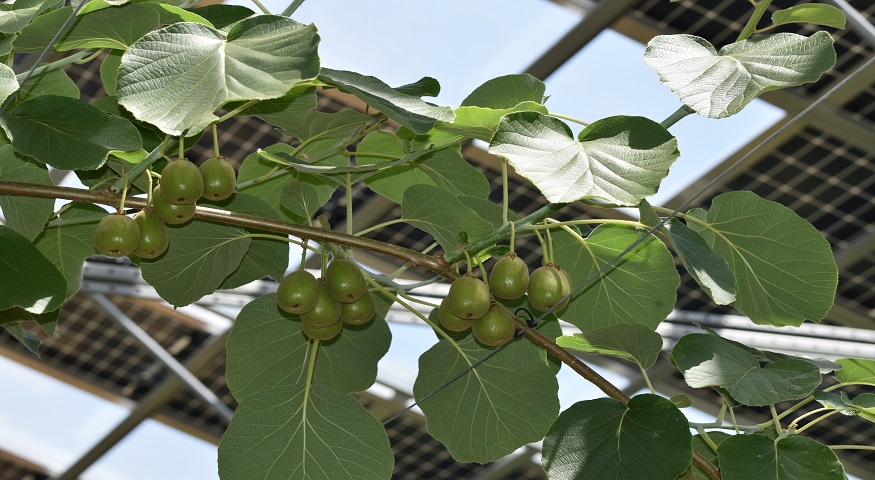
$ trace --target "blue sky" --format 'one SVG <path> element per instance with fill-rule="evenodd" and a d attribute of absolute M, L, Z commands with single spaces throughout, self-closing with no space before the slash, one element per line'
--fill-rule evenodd
<path fill-rule="evenodd" d="M 401 85 L 429 75 L 438 79 L 444 88 L 435 103 L 456 107 L 471 90 L 490 78 L 522 71 L 581 19 L 575 12 L 544 0 L 446 0 L 440 3 L 411 0 L 308 0 L 293 17 L 300 22 L 317 24 L 322 36 L 320 54 L 324 66 L 376 76 L 391 85 Z M 0 447 L 60 471 L 125 415 L 126 408 L 83 392 L 0 356 L 0 381 L 5 395 L 0 395 Z M 642 61 L 644 46 L 612 31 L 606 31 L 547 80 L 548 107 L 555 112 L 590 121 L 612 115 L 642 115 L 660 121 L 681 105 Z M 153 421 L 147 421 L 83 476 L 88 480 L 217 479 L 215 446 Z M 671 130 L 678 137 L 682 156 L 663 183 L 665 188 L 652 202 L 659 205 L 783 115 L 780 110 L 757 101 L 739 115 L 717 122 L 700 117 L 687 117 Z M 430 346 L 434 336 L 423 326 L 393 325 L 395 340 L 382 367 L 409 367 L 395 378 L 415 375 L 416 357 Z M 564 368 L 560 375 L 562 408 L 579 400 L 597 396 L 597 392 Z M 284 10 L 286 3 L 268 0 L 264 2 L 274 14 Z M 256 9 L 249 1 L 234 1 L 251 8 Z M 609 374 L 621 387 L 626 381 Z"/>

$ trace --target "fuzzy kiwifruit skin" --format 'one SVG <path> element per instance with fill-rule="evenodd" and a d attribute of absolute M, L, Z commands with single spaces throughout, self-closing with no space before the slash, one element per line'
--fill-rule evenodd
<path fill-rule="evenodd" d="M 134 216 L 134 220 L 137 224 L 139 228 L 139 244 L 133 253 L 139 257 L 145 259 L 153 259 L 163 254 L 167 249 L 169 245 L 169 236 L 167 228 L 165 224 L 155 212 L 147 209 L 139 212 Z"/>
<path fill-rule="evenodd" d="M 311 327 L 319 328 L 326 327 L 335 323 L 339 322 L 342 311 L 341 303 L 335 300 L 328 294 L 324 280 L 320 279 L 318 282 L 318 289 L 317 300 L 312 309 L 305 313 L 301 314 L 301 321 Z"/>
<path fill-rule="evenodd" d="M 463 319 L 473 320 L 482 317 L 489 310 L 492 300 L 488 285 L 478 278 L 469 275 L 465 275 L 455 280 L 451 286 L 447 295 L 443 302 L 448 302 L 448 307 L 454 315 Z"/>
<path fill-rule="evenodd" d="M 550 264 L 540 267 L 531 273 L 528 290 L 527 289 L 529 303 L 536 309 L 543 312 L 547 311 L 563 298 L 571 292 L 571 282 L 568 273 L 554 264 Z M 554 311 L 560 310 L 567 305 L 568 301 L 567 299 L 556 307 Z"/>
<path fill-rule="evenodd" d="M 473 321 L 458 317 L 451 312 L 448 306 L 448 303 L 445 299 L 440 305 L 438 311 L 438 317 L 441 325 L 447 330 L 455 332 L 460 332 L 468 330 L 472 326 Z"/>
<path fill-rule="evenodd" d="M 318 281 L 312 274 L 305 270 L 298 270 L 291 273 L 282 279 L 277 289 L 276 300 L 278 306 L 286 312 L 299 315 L 311 311 L 316 304 L 318 299 L 319 289 Z"/>
<path fill-rule="evenodd" d="M 369 322 L 375 316 L 376 310 L 376 306 L 372 294 L 367 290 L 359 299 L 351 303 L 341 303 L 342 312 L 340 317 L 342 322 L 351 325 L 362 325 Z"/>
<path fill-rule="evenodd" d="M 224 200 L 233 194 L 236 188 L 236 173 L 233 166 L 223 157 L 213 157 L 202 163 L 199 168 L 203 182 L 203 196 L 211 201 Z"/>
<path fill-rule="evenodd" d="M 185 159 L 177 159 L 172 161 L 162 170 L 160 183 L 161 189 L 161 193 L 168 202 L 175 204 L 192 204 L 203 195 L 204 189 L 203 179 L 197 166 Z"/>
<path fill-rule="evenodd" d="M 472 331 L 476 340 L 485 345 L 490 346 L 499 346 L 511 340 L 516 332 L 513 321 L 509 314 L 502 308 L 494 303 L 487 313 L 482 317 L 474 321 L 472 327 Z"/>
<path fill-rule="evenodd" d="M 172 225 L 178 225 L 186 223 L 193 218 L 196 210 L 196 204 L 174 204 L 167 201 L 162 195 L 160 186 L 153 189 L 152 202 L 152 206 L 158 216 L 163 220 L 165 224 Z"/>
<path fill-rule="evenodd" d="M 338 335 L 342 331 L 343 322 L 339 321 L 323 327 L 314 327 L 304 323 L 301 324 L 303 333 L 309 338 L 314 340 L 325 341 L 330 340 Z"/>
<path fill-rule="evenodd" d="M 326 287 L 328 294 L 338 302 L 347 303 L 352 303 L 359 299 L 367 289 L 367 283 L 357 265 L 349 260 L 341 259 L 335 259 L 327 266 L 324 277 Z"/>
<path fill-rule="evenodd" d="M 126 256 L 134 252 L 138 245 L 140 237 L 140 232 L 137 224 L 133 219 L 122 214 L 112 214 L 105 217 L 100 221 L 95 229 L 93 239 L 95 247 L 99 253 L 112 257 L 121 257 Z"/>
<path fill-rule="evenodd" d="M 528 267 L 524 261 L 515 254 L 507 254 L 499 259 L 493 267 L 489 277 L 490 289 L 494 297 L 504 299 L 516 299 L 522 297 L 526 292 L 530 278 Z"/>

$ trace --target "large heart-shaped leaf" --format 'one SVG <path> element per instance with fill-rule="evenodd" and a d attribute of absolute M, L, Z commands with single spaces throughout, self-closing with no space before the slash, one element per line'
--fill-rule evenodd
<path fill-rule="evenodd" d="M 528 74 L 511 74 L 490 79 L 479 86 L 461 102 L 461 107 L 472 106 L 498 110 L 513 108 L 521 103 L 526 102 L 543 103 L 546 86 L 540 79 Z"/>
<path fill-rule="evenodd" d="M 142 149 L 142 141 L 139 132 L 128 120 L 107 114 L 77 98 L 52 95 L 42 95 L 21 103 L 2 118 L 3 127 L 12 139 L 12 144 L 16 151 L 59 169 L 70 170 L 91 170 L 102 166 L 111 151 L 129 152 Z"/>
<path fill-rule="evenodd" d="M 17 0 L 13 3 L 0 5 L 0 33 L 12 34 L 20 31 L 35 17 L 45 10 L 62 2 L 59 0 Z"/>
<path fill-rule="evenodd" d="M 718 52 L 706 39 L 692 35 L 663 35 L 654 37 L 648 44 L 644 61 L 658 73 L 661 81 L 685 104 L 700 114 L 712 118 L 723 118 L 739 112 L 756 97 L 768 91 L 816 81 L 836 63 L 836 57 L 832 37 L 826 32 L 820 31 L 809 37 L 787 32 L 760 36 L 727 45 Z"/>
<path fill-rule="evenodd" d="M 160 24 L 161 17 L 155 10 L 145 5 L 130 4 L 117 8 L 107 8 L 77 17 L 62 34 L 53 46 L 55 50 L 63 51 L 81 48 L 95 48 L 126 49 L 138 39 Z M 73 6 L 68 6 L 38 17 L 29 25 L 23 29 L 13 47 L 19 52 L 40 52 L 49 45 L 57 32 L 65 25 L 73 11 Z"/>
<path fill-rule="evenodd" d="M 749 352 L 715 335 L 705 334 L 691 334 L 681 338 L 672 350 L 672 357 L 688 384 L 693 388 L 718 387 L 728 390 L 734 399 L 744 405 L 763 406 L 787 400 L 796 400 L 809 395 L 820 383 L 822 379 L 818 367 L 811 363 L 797 359 L 784 359 L 769 363 L 762 368 L 757 357 Z"/>
<path fill-rule="evenodd" d="M 735 289 L 735 280 L 732 272 L 724 259 L 717 255 L 697 232 L 676 219 L 672 219 L 664 225 L 669 234 L 670 240 L 687 271 L 718 305 L 727 305 L 732 303 L 736 300 Z"/>
<path fill-rule="evenodd" d="M 82 280 L 83 261 L 96 253 L 94 242 L 94 231 L 101 217 L 107 215 L 105 210 L 92 204 L 74 203 L 61 214 L 60 219 L 71 223 L 47 227 L 33 243 L 49 260 L 54 263 L 65 277 L 67 284 L 67 295 L 71 296 L 79 290 Z"/>
<path fill-rule="evenodd" d="M 190 304 L 209 294 L 213 293 L 228 276 L 237 269 L 250 246 L 251 239 L 244 236 L 247 232 L 238 228 L 195 220 L 186 225 L 169 228 L 169 246 L 167 251 L 155 260 L 142 262 L 141 267 L 143 278 L 154 287 L 157 293 L 170 304 L 178 307 Z"/>
<path fill-rule="evenodd" d="M 8 97 L 14 92 L 19 89 L 19 84 L 17 80 L 15 72 L 9 67 L 4 64 L 0 64 L 0 103 L 5 102 Z"/>
<path fill-rule="evenodd" d="M 607 398 L 578 402 L 561 414 L 544 439 L 542 461 L 544 469 L 551 480 L 621 479 L 626 480 L 674 480 L 690 466 L 692 452 L 690 431 L 688 421 L 677 407 L 668 400 L 657 395 L 643 394 L 630 399 L 628 406 L 617 400 Z"/>
<path fill-rule="evenodd" d="M 54 209 L 54 200 L 33 197 L 10 195 L 0 195 L 0 207 L 3 211 L 6 224 L 31 241 L 41 233 Z M 49 176 L 45 166 L 28 159 L 18 157 L 15 153 L 12 146 L 7 144 L 0 146 L 0 180 L 47 185 L 54 185 Z"/>
<path fill-rule="evenodd" d="M 717 449 L 722 479 L 728 480 L 842 480 L 846 478 L 842 464 L 830 448 L 810 438 L 795 436 L 775 440 L 763 434 L 734 435 L 724 440 Z"/>
<path fill-rule="evenodd" d="M 227 34 L 201 24 L 183 22 L 149 33 L 132 45 L 122 56 L 118 80 L 119 103 L 133 113 L 136 118 L 155 125 L 167 134 L 179 135 L 186 131 L 199 131 L 216 118 L 213 112 L 228 101 L 277 98 L 282 96 L 301 80 L 315 77 L 319 69 L 319 61 L 316 51 L 319 38 L 314 25 L 305 26 L 285 17 L 264 15 L 244 20 L 234 25 Z"/>
<path fill-rule="evenodd" d="M 284 479 L 329 480 L 390 480 L 393 468 L 393 456 L 385 430 L 378 420 L 354 398 L 321 385 L 301 383 L 258 392 L 241 402 L 219 446 L 219 474 L 223 480 Z"/>
<path fill-rule="evenodd" d="M 224 289 L 235 288 L 266 276 L 271 276 L 276 279 L 281 279 L 289 265 L 289 245 L 278 233 L 246 228 L 247 232 L 253 234 L 269 234 L 277 238 L 266 238 L 252 237 L 250 245 L 238 268 L 222 282 L 219 288 Z M 211 203 L 219 208 L 238 213 L 253 215 L 274 220 L 281 220 L 280 216 L 267 202 L 256 196 L 243 193 L 236 193 L 228 199 L 218 202 Z"/>
<path fill-rule="evenodd" d="M 438 187 L 425 184 L 412 185 L 404 192 L 402 207 L 402 217 L 404 221 L 432 235 L 441 245 L 444 250 L 448 252 L 461 245 L 465 244 L 464 237 L 475 239 L 492 232 L 493 228 L 489 222 L 481 218 L 477 212 L 461 203 L 451 191 Z"/>
<path fill-rule="evenodd" d="M 841 358 L 835 361 L 843 366 L 836 372 L 836 376 L 841 383 L 855 383 L 866 384 L 875 386 L 875 360 L 859 358 Z"/>
<path fill-rule="evenodd" d="M 451 191 L 454 196 L 465 195 L 486 198 L 489 193 L 489 184 L 483 174 L 464 159 L 458 147 L 450 147 L 426 154 L 414 161 L 386 168 L 369 176 L 365 181 L 372 190 L 398 203 L 402 202 L 404 193 L 410 186 L 420 184 L 437 186 Z M 394 157 L 401 158 L 413 152 L 408 142 L 391 133 L 378 131 L 367 135 L 357 147 L 357 165 L 378 165 L 388 161 L 386 157 Z"/>
<path fill-rule="evenodd" d="M 418 97 L 406 94 L 392 88 L 377 78 L 353 72 L 323 68 L 319 74 L 321 79 L 351 93 L 379 110 L 388 117 L 416 133 L 422 134 L 428 132 L 437 121 L 451 122 L 455 116 L 449 107 L 440 107 L 429 104 Z"/>
<path fill-rule="evenodd" d="M 560 346 L 589 353 L 609 355 L 625 359 L 636 363 L 643 369 L 650 368 L 656 361 L 663 345 L 662 336 L 651 329 L 641 325 L 619 324 L 569 336 L 559 337 L 556 342 Z"/>
<path fill-rule="evenodd" d="M 419 405 L 428 420 L 428 431 L 435 438 L 443 443 L 457 461 L 487 463 L 508 455 L 521 446 L 542 439 L 559 412 L 558 396 L 558 383 L 550 365 L 545 361 L 541 352 L 530 342 L 517 340 L 459 379 L 440 390 Z M 420 400 L 493 349 L 480 344 L 469 334 L 454 345 L 442 339 L 419 358 L 419 371 L 413 390 L 415 397 Z"/>
<path fill-rule="evenodd" d="M 568 126 L 558 119 L 534 112 L 522 112 L 506 115 L 501 121 L 489 147 L 489 152 L 506 158 L 518 173 L 531 181 L 551 203 L 564 203 L 586 198 L 600 198 L 616 204 L 632 206 L 638 204 L 642 199 L 655 193 L 672 163 L 678 158 L 677 141 L 668 131 L 657 123 L 643 117 L 619 116 L 611 117 L 594 122 L 579 133 L 578 140 L 574 139 Z"/>
<path fill-rule="evenodd" d="M 726 261 L 735 276 L 736 301 L 732 304 L 757 324 L 780 326 L 799 326 L 805 319 L 816 321 L 822 320 L 833 305 L 838 279 L 838 273 L 830 245 L 820 232 L 790 209 L 775 202 L 765 200 L 751 192 L 730 192 L 714 197 L 706 222 L 690 222 L 688 226 L 703 234 L 711 249 Z"/>
<path fill-rule="evenodd" d="M 565 310 L 558 313 L 561 319 L 571 322 L 584 332 L 619 324 L 638 324 L 653 330 L 665 319 L 672 310 L 680 280 L 671 255 L 663 243 L 651 236 L 639 245 L 574 296 Z M 624 226 L 600 225 L 583 241 L 564 232 L 553 235 L 554 257 L 557 264 L 570 274 L 573 288 L 583 283 L 624 250 L 644 235 L 644 231 Z"/>
<path fill-rule="evenodd" d="M 56 310 L 61 306 L 66 298 L 67 286 L 62 274 L 28 239 L 6 226 L 0 224 L 0 251 L 4 252 L 0 257 L 0 311 L 19 306 L 30 313 L 39 314 Z"/>
<path fill-rule="evenodd" d="M 227 379 L 229 387 L 238 401 L 243 401 L 259 392 L 282 386 L 290 386 L 305 380 L 313 343 L 302 331 L 300 317 L 283 311 L 276 306 L 276 294 L 267 294 L 247 304 L 238 315 L 228 342 L 228 356 Z M 377 318 L 363 326 L 344 325 L 342 332 L 329 342 L 321 342 L 314 367 L 313 383 L 346 393 L 366 390 L 375 382 L 378 362 L 388 350 L 391 340 L 391 333 L 384 317 L 390 305 L 383 297 L 374 297 L 378 307 Z"/>

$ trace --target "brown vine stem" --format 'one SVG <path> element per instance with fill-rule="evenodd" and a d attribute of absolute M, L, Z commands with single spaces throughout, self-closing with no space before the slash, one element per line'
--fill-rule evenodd
<path fill-rule="evenodd" d="M 331 231 L 212 208 L 198 206 L 194 218 L 291 235 L 304 239 L 335 243 L 390 256 L 409 262 L 412 266 L 425 268 L 452 281 L 460 276 L 442 256 L 429 255 L 410 249 L 371 239 Z M 522 321 L 514 317 L 517 330 L 524 331 L 524 335 L 533 343 L 561 361 L 608 396 L 627 404 L 630 398 L 625 393 L 566 350 L 536 330 L 530 328 Z M 61 199 L 114 206 L 119 204 L 121 196 L 111 192 L 16 182 L 0 181 L 0 194 L 5 194 L 44 198 Z M 720 480 L 719 470 L 697 452 L 693 452 L 693 462 L 714 480 Z M 563 205 L 544 207 L 516 223 L 541 221 Z M 146 208 L 146 199 L 129 197 L 125 199 L 125 208 Z M 501 233 L 497 232 L 491 242 L 504 238 Z M 505 226 L 509 233 L 511 227 Z"/>

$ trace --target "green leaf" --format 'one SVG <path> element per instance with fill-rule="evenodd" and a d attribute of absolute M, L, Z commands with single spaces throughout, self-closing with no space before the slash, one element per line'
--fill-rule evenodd
<path fill-rule="evenodd" d="M 476 211 L 481 218 L 491 223 L 493 228 L 497 229 L 504 225 L 502 216 L 503 206 L 491 201 L 487 198 L 468 195 L 460 195 L 456 197 L 462 204 Z M 507 211 L 507 215 L 508 221 L 516 221 L 520 218 L 511 211 Z"/>
<path fill-rule="evenodd" d="M 686 269 L 695 280 L 718 305 L 731 305 L 736 300 L 735 289 L 735 280 L 732 272 L 724 259 L 717 255 L 697 232 L 676 219 L 672 219 L 664 225 L 669 234 L 671 242 Z"/>
<path fill-rule="evenodd" d="M 314 345 L 302 331 L 300 317 L 283 311 L 276 306 L 276 294 L 268 294 L 260 297 L 246 305 L 238 315 L 228 341 L 227 382 L 236 399 L 242 402 L 263 391 L 292 386 L 305 381 L 309 359 Z M 364 391 L 373 385 L 376 380 L 378 362 L 388 350 L 391 340 L 391 333 L 384 317 L 390 305 L 382 296 L 374 296 L 378 309 L 375 320 L 361 326 L 344 325 L 341 333 L 331 341 L 319 343 L 312 383 L 345 393 Z"/>
<path fill-rule="evenodd" d="M 9 67 L 4 64 L 0 64 L 0 103 L 5 102 L 8 97 L 14 92 L 20 88 L 14 71 Z"/>
<path fill-rule="evenodd" d="M 320 65 L 316 51 L 319 38 L 314 25 L 304 26 L 286 17 L 263 15 L 244 20 L 234 25 L 227 34 L 198 23 L 179 23 L 147 34 L 128 49 L 122 57 L 118 80 L 119 103 L 141 120 L 153 124 L 170 135 L 180 135 L 184 132 L 198 131 L 218 117 L 212 113 L 228 101 L 277 98 L 283 96 L 299 81 L 315 77 Z"/>
<path fill-rule="evenodd" d="M 326 149 L 340 148 L 341 140 L 351 137 L 363 125 L 373 120 L 372 116 L 353 110 L 344 110 L 335 113 L 317 112 L 307 113 L 303 121 L 299 119 L 283 127 L 286 134 L 307 142 L 307 146 L 312 148 L 311 152 L 319 152 Z"/>
<path fill-rule="evenodd" d="M 67 298 L 67 285 L 61 272 L 25 237 L 6 226 L 0 224 L 0 251 L 5 252 L 0 257 L 0 311 L 17 306 L 31 313 L 40 314 L 57 310 Z"/>
<path fill-rule="evenodd" d="M 796 436 L 784 438 L 776 441 L 769 437 L 761 434 L 734 435 L 721 443 L 718 450 L 722 479 L 727 480 L 841 480 L 845 479 L 843 466 L 835 454 L 826 446 L 810 438 Z"/>
<path fill-rule="evenodd" d="M 147 6 L 158 13 L 160 20 L 160 24 L 167 25 L 182 22 L 191 22 L 198 23 L 215 28 L 213 24 L 206 19 L 194 12 L 180 8 L 180 7 L 163 3 L 144 2 L 138 5 Z"/>
<path fill-rule="evenodd" d="M 563 319 L 572 323 L 584 332 L 619 324 L 630 324 L 641 325 L 653 330 L 666 318 L 673 308 L 680 279 L 670 253 L 662 242 L 651 236 L 572 298 L 568 306 L 559 316 Z M 570 274 L 573 289 L 586 281 L 600 269 L 643 235 L 645 231 L 626 226 L 610 225 L 599 225 L 583 242 L 564 232 L 553 235 L 554 255 L 556 263 Z"/>
<path fill-rule="evenodd" d="M 393 455 L 385 430 L 378 420 L 354 398 L 322 386 L 300 383 L 263 391 L 241 402 L 219 446 L 219 475 L 225 480 L 280 479 L 335 480 L 387 480 L 391 478 L 393 467 Z"/>
<path fill-rule="evenodd" d="M 670 397 L 670 401 L 679 408 L 687 408 L 692 407 L 693 403 L 689 396 L 684 393 L 678 393 Z"/>
<path fill-rule="evenodd" d="M 40 314 L 34 314 L 27 311 L 20 307 L 15 307 L 0 311 L 0 325 L 31 321 L 39 324 L 47 335 L 53 336 L 56 330 L 60 311 L 60 309 Z"/>
<path fill-rule="evenodd" d="M 688 421 L 676 406 L 668 400 L 656 395 L 644 394 L 631 398 L 627 406 L 617 400 L 605 398 L 578 402 L 563 412 L 544 439 L 542 458 L 542 464 L 550 480 L 585 480 L 606 478 L 629 480 L 674 480 L 687 469 L 691 462 L 692 448 Z"/>
<path fill-rule="evenodd" d="M 875 386 L 875 360 L 858 358 L 840 358 L 835 361 L 843 367 L 836 372 L 836 376 L 841 383 L 853 383 L 866 384 Z"/>
<path fill-rule="evenodd" d="M 80 91 L 75 83 L 63 69 L 46 70 L 46 71 L 33 75 L 21 89 L 15 99 L 15 105 L 41 95 L 56 95 L 78 99 L 80 95 Z"/>
<path fill-rule="evenodd" d="M 692 442 L 693 449 L 700 454 L 713 465 L 719 466 L 717 452 L 713 450 L 705 441 L 701 435 L 693 435 Z M 713 480 L 710 476 L 703 471 L 694 463 L 689 468 L 686 473 L 677 479 L 679 480 Z M 718 446 L 732 435 L 722 432 L 714 431 L 708 433 L 709 438 Z"/>
<path fill-rule="evenodd" d="M 84 48 L 96 48 L 125 49 L 160 23 L 160 17 L 156 11 L 144 5 L 136 4 L 129 4 L 122 7 L 102 9 L 76 18 L 54 45 L 54 49 L 60 51 Z M 73 6 L 67 6 L 40 16 L 22 30 L 14 45 L 15 52 L 40 52 L 48 46 L 55 35 L 67 21 L 73 11 Z"/>
<path fill-rule="evenodd" d="M 33 243 L 48 259 L 52 261 L 64 276 L 67 284 L 67 297 L 71 296 L 79 290 L 82 279 L 83 262 L 88 258 L 97 253 L 94 246 L 94 231 L 100 219 L 107 214 L 105 210 L 92 204 L 80 203 L 74 203 L 60 215 L 60 220 L 73 222 L 90 219 L 87 223 L 72 223 L 67 225 L 49 226 Z"/>
<path fill-rule="evenodd" d="M 121 57 L 124 52 L 120 50 L 112 50 L 104 57 L 99 70 L 100 76 L 108 96 L 115 96 L 117 92 L 118 73 L 121 61 Z"/>
<path fill-rule="evenodd" d="M 641 368 L 646 369 L 654 365 L 662 349 L 662 336 L 651 329 L 641 325 L 618 324 L 607 327 L 557 339 L 559 346 L 589 353 L 609 355 L 621 358 L 638 364 Z"/>
<path fill-rule="evenodd" d="M 428 153 L 410 162 L 386 168 L 369 176 L 365 181 L 371 189 L 397 203 L 402 203 L 405 190 L 411 186 L 421 184 L 441 187 L 450 191 L 455 195 L 465 195 L 486 198 L 489 193 L 489 185 L 482 173 L 468 163 L 457 148 L 451 147 Z M 408 142 L 391 133 L 378 131 L 367 135 L 357 147 L 357 165 L 377 165 L 387 162 L 386 158 L 375 155 L 380 154 L 401 158 L 414 152 Z"/>
<path fill-rule="evenodd" d="M 489 143 L 498 129 L 501 121 L 505 115 L 517 112 L 535 112 L 547 115 L 548 110 L 545 106 L 534 102 L 524 102 L 511 108 L 499 110 L 472 106 L 463 106 L 454 110 L 456 117 L 452 123 L 439 122 L 435 128 L 467 137 L 475 138 Z"/>
<path fill-rule="evenodd" d="M 191 9 L 190 11 L 211 22 L 214 27 L 218 29 L 224 29 L 229 26 L 244 19 L 255 15 L 254 11 L 246 7 L 238 5 L 219 4 L 215 4 Z"/>
<path fill-rule="evenodd" d="M 512 74 L 490 79 L 479 86 L 461 102 L 461 107 L 472 106 L 498 110 L 509 109 L 513 108 L 524 102 L 543 103 L 546 86 L 542 81 L 528 74 Z"/>
<path fill-rule="evenodd" d="M 818 391 L 813 394 L 813 398 L 824 407 L 833 409 L 852 408 L 852 401 L 845 392 L 840 392 L 840 394 L 832 393 L 833 392 Z"/>
<path fill-rule="evenodd" d="M 424 77 L 415 82 L 394 88 L 394 90 L 403 94 L 418 97 L 426 96 L 433 97 L 438 97 L 441 88 L 439 82 L 435 78 L 429 77 Z"/>
<path fill-rule="evenodd" d="M 776 26 L 793 23 L 804 23 L 821 25 L 843 29 L 845 28 L 846 21 L 844 13 L 839 9 L 831 5 L 819 3 L 812 3 L 794 6 L 774 12 L 771 17 L 773 25 Z"/>
<path fill-rule="evenodd" d="M 557 317 L 552 313 L 540 319 L 538 325 L 534 328 L 547 337 L 555 342 L 563 333 L 562 328 L 558 321 Z M 497 299 L 498 302 L 502 304 L 512 313 L 516 313 L 519 308 L 524 308 L 533 313 L 537 313 L 535 308 L 528 301 L 527 296 L 524 296 L 517 299 L 510 300 L 506 299 Z M 552 373 L 556 375 L 562 366 L 562 362 L 552 355 L 548 355 L 545 350 L 541 350 L 539 354 L 544 362 L 549 366 Z M 520 318 L 525 321 L 529 320 L 523 312 L 518 312 L 521 314 Z M 434 321 L 439 324 L 439 319 L 435 315 Z M 437 315 L 437 309 L 432 311 Z M 537 315 L 531 319 L 537 318 L 541 315 Z"/>
<path fill-rule="evenodd" d="M 443 443 L 456 461 L 486 463 L 500 459 L 524 445 L 542 439 L 559 412 L 558 383 L 550 365 L 546 362 L 539 348 L 524 340 L 516 340 L 468 373 L 419 404 L 426 417 L 429 434 Z M 419 372 L 413 388 L 414 396 L 420 400 L 493 349 L 479 345 L 472 334 L 458 340 L 457 347 L 442 339 L 419 358 Z"/>
<path fill-rule="evenodd" d="M 317 99 L 315 87 L 295 87 L 284 96 L 274 99 L 263 100 L 245 110 L 243 114 L 248 115 L 253 115 L 286 131 L 302 127 L 307 124 L 308 114 L 316 108 Z M 349 110 L 341 112 L 353 112 L 361 116 L 358 112 Z M 342 117 L 348 114 L 339 112 Z"/>
<path fill-rule="evenodd" d="M 319 202 L 318 192 L 310 184 L 298 181 L 292 181 L 286 183 L 282 189 L 280 197 L 282 205 L 296 215 L 308 219 L 313 218 L 317 210 L 323 206 Z"/>
<path fill-rule="evenodd" d="M 451 122 L 455 116 L 449 107 L 438 107 L 427 103 L 415 96 L 405 94 L 393 89 L 377 78 L 363 75 L 353 72 L 323 68 L 319 75 L 320 79 L 352 94 L 374 107 L 391 119 L 419 134 L 428 132 L 437 121 Z"/>
<path fill-rule="evenodd" d="M 30 331 L 22 329 L 21 325 L 18 323 L 10 323 L 2 325 L 4 329 L 5 329 L 32 353 L 39 357 L 39 348 L 43 343 L 41 339 Z"/>
<path fill-rule="evenodd" d="M 320 204 L 324 204 L 330 199 L 337 187 L 337 183 L 323 176 L 291 170 L 265 180 L 242 187 L 238 187 L 239 191 L 257 196 L 264 200 L 279 213 L 287 221 L 300 224 L 305 223 L 306 219 L 293 213 L 282 206 L 282 190 L 289 181 L 298 181 L 309 184 L 317 191 Z M 278 165 L 265 159 L 256 152 L 245 158 L 238 172 L 238 185 L 265 177 Z M 276 154 L 289 153 L 293 148 L 286 144 L 278 144 L 264 148 L 265 152 Z"/>
<path fill-rule="evenodd" d="M 13 4 L 0 4 L 0 33 L 13 34 L 20 31 L 38 15 L 45 10 L 63 2 L 59 0 L 16 0 Z"/>
<path fill-rule="evenodd" d="M 478 215 L 476 211 L 462 204 L 451 191 L 438 187 L 422 184 L 410 186 L 404 193 L 402 205 L 402 217 L 404 221 L 432 235 L 441 245 L 444 251 L 450 251 L 461 244 L 458 238 L 459 232 L 466 232 L 470 238 L 479 238 L 493 231 L 492 225 Z"/>
<path fill-rule="evenodd" d="M 111 151 L 134 151 L 142 148 L 142 140 L 136 128 L 127 120 L 107 114 L 78 99 L 52 95 L 42 95 L 22 103 L 2 118 L 3 127 L 11 138 L 16 151 L 59 169 L 68 170 L 91 170 L 102 166 Z"/>
<path fill-rule="evenodd" d="M 791 33 L 781 33 L 759 36 L 724 46 L 719 52 L 705 39 L 692 35 L 661 35 L 655 37 L 648 43 L 644 61 L 659 74 L 660 79 L 681 101 L 699 114 L 712 118 L 723 118 L 739 112 L 755 98 L 765 92 L 816 81 L 836 63 L 836 57 L 832 37 L 826 32 L 820 31 L 809 37 Z"/>
<path fill-rule="evenodd" d="M 224 289 L 232 289 L 264 277 L 269 276 L 280 280 L 288 267 L 289 261 L 289 245 L 286 241 L 263 238 L 251 238 L 251 243 L 238 268 L 222 282 L 219 288 Z M 216 206 L 221 209 L 244 214 L 253 215 L 273 220 L 281 220 L 279 214 L 266 202 L 260 198 L 246 193 L 236 193 L 227 199 L 219 202 L 204 202 Z M 247 228 L 245 232 L 256 234 L 268 234 L 281 238 L 285 237 L 275 232 L 271 232 Z"/>
<path fill-rule="evenodd" d="M 6 195 L 0 195 L 0 207 L 4 214 L 6 225 L 15 230 L 26 238 L 31 241 L 39 235 L 54 210 L 54 200 L 26 196 Z M 54 185 L 49 176 L 45 166 L 15 154 L 12 145 L 0 145 L 0 180 L 5 181 L 21 182 L 44 185 Z"/>
<path fill-rule="evenodd" d="M 708 216 L 708 229 L 714 234 L 709 241 L 710 247 L 725 260 L 734 273 L 737 299 L 733 305 L 757 324 L 780 326 L 790 325 L 799 326 L 806 319 L 816 321 L 823 319 L 832 306 L 838 280 L 837 269 L 829 243 L 814 227 L 791 210 L 777 203 L 765 200 L 751 192 L 730 192 L 714 197 Z"/>
<path fill-rule="evenodd" d="M 550 203 L 564 203 L 586 198 L 600 198 L 620 205 L 635 206 L 644 198 L 655 193 L 672 163 L 678 158 L 677 141 L 664 127 L 644 117 L 616 116 L 596 121 L 581 131 L 576 141 L 568 126 L 560 120 L 535 112 L 521 112 L 507 115 L 502 119 L 489 147 L 489 152 L 506 158 L 518 173 L 532 181 Z"/>
<path fill-rule="evenodd" d="M 855 396 L 852 403 L 853 412 L 859 416 L 871 422 L 875 422 L 875 394 L 871 393 L 865 393 Z"/>
<path fill-rule="evenodd" d="M 694 388 L 718 386 L 726 389 L 734 399 L 744 405 L 755 406 L 763 406 L 806 397 L 821 383 L 821 375 L 816 365 L 797 359 L 786 359 L 769 363 L 762 368 L 756 356 L 714 335 L 706 334 L 691 334 L 681 338 L 672 350 L 672 358 L 688 384 Z"/>
<path fill-rule="evenodd" d="M 246 232 L 242 229 L 195 220 L 183 226 L 169 226 L 169 246 L 167 251 L 155 260 L 142 262 L 141 267 L 143 277 L 165 301 L 177 307 L 188 305 L 215 291 L 228 276 L 237 269 L 250 246 L 251 239 L 243 236 Z"/>

